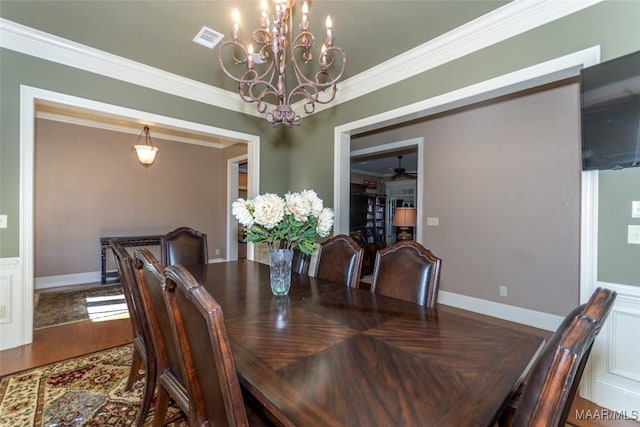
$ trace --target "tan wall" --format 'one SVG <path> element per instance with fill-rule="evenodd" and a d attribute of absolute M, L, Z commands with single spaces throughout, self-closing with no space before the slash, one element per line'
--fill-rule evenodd
<path fill-rule="evenodd" d="M 423 122 L 353 140 L 352 149 L 422 136 L 425 142 L 425 181 L 418 187 L 423 189 L 424 211 L 421 216 L 424 244 L 444 260 L 440 286 L 443 290 L 561 315 L 565 314 L 578 303 L 579 288 L 580 152 L 579 88 L 576 82 L 560 87 L 547 88 L 521 97 L 512 97 L 439 116 Z M 426 226 L 426 216 L 439 217 L 439 227 Z M 499 286 L 508 286 L 508 298 L 499 297 Z"/>
<path fill-rule="evenodd" d="M 138 164 L 134 153 L 129 149 L 136 139 L 134 135 L 39 119 L 36 123 L 35 167 L 35 277 L 42 277 L 100 271 L 99 237 L 104 236 L 162 234 L 180 226 L 190 226 L 207 234 L 210 258 L 225 257 L 226 227 L 226 194 L 226 159 L 242 154 L 242 147 L 232 147 L 225 150 L 163 140 L 155 137 L 151 127 L 151 135 L 159 153 L 155 163 L 147 169 Z M 109 253 L 109 268 L 114 267 Z M 215 255 L 215 249 L 220 249 L 220 255 Z"/>

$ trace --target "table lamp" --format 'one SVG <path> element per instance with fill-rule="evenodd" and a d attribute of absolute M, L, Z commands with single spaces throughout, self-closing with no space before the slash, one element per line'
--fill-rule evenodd
<path fill-rule="evenodd" d="M 392 224 L 393 226 L 400 227 L 401 231 L 397 236 L 397 240 L 408 240 L 411 238 L 411 234 L 407 231 L 409 227 L 415 227 L 416 223 L 416 209 L 412 207 L 398 207 L 395 211 Z"/>

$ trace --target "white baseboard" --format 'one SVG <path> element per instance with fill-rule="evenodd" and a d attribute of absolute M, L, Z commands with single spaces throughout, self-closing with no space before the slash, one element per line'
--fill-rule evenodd
<path fill-rule="evenodd" d="M 71 286 L 92 283 L 101 282 L 101 272 L 98 271 L 94 272 L 90 272 L 52 276 L 48 276 L 35 278 L 35 289 L 37 290 L 65 286 Z"/>
<path fill-rule="evenodd" d="M 564 317 L 556 315 L 490 301 L 455 293 L 439 290 L 438 303 L 494 317 L 523 324 L 534 327 L 551 331 L 555 331 L 562 321 Z"/>

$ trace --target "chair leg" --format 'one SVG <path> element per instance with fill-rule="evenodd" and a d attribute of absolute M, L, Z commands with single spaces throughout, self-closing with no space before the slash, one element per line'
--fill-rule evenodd
<path fill-rule="evenodd" d="M 156 370 L 155 361 L 151 360 L 145 370 L 145 384 L 142 401 L 135 425 L 139 427 L 143 426 L 144 424 L 151 405 L 155 391 L 156 385 Z M 157 407 L 156 412 L 157 414 Z"/>
<path fill-rule="evenodd" d="M 161 384 L 158 384 L 158 393 L 155 411 L 154 416 L 154 427 L 162 427 L 164 419 L 166 415 L 168 407 L 169 394 L 168 393 Z"/>
<path fill-rule="evenodd" d="M 143 364 L 142 358 L 141 358 L 139 353 L 134 349 L 133 357 L 131 366 L 125 389 L 130 392 L 136 379 Z"/>

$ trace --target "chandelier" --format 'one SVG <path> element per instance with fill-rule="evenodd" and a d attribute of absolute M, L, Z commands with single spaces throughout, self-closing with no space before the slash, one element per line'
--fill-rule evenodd
<path fill-rule="evenodd" d="M 135 144 L 131 149 L 136 151 L 137 158 L 140 164 L 146 168 L 152 165 L 155 161 L 158 148 L 154 146 L 151 139 L 149 126 L 145 125 Z M 144 137 L 144 144 L 140 144 L 140 140 Z"/>
<path fill-rule="evenodd" d="M 266 120 L 275 126 L 282 125 L 288 127 L 300 125 L 301 117 L 292 109 L 292 103 L 303 101 L 305 114 L 314 113 L 316 104 L 328 104 L 336 97 L 336 84 L 342 77 L 346 69 L 347 57 L 341 48 L 334 46 L 331 17 L 327 16 L 326 23 L 326 31 L 321 49 L 314 56 L 315 37 L 309 30 L 310 24 L 307 1 L 303 3 L 301 20 L 298 25 L 300 32 L 294 37 L 292 29 L 293 6 L 296 0 L 273 0 L 273 12 L 269 14 L 266 0 L 262 0 L 262 9 L 259 21 L 259 27 L 252 32 L 250 45 L 246 46 L 240 40 L 240 18 L 237 9 L 233 13 L 234 20 L 231 35 L 232 39 L 221 43 L 218 53 L 219 65 L 227 75 L 238 83 L 238 90 L 242 101 L 257 104 L 258 113 L 266 113 Z M 269 104 L 277 105 L 272 111 L 266 112 Z M 228 58 L 230 66 L 225 65 L 223 58 Z M 287 73 L 292 70 L 291 77 L 287 78 Z"/>

